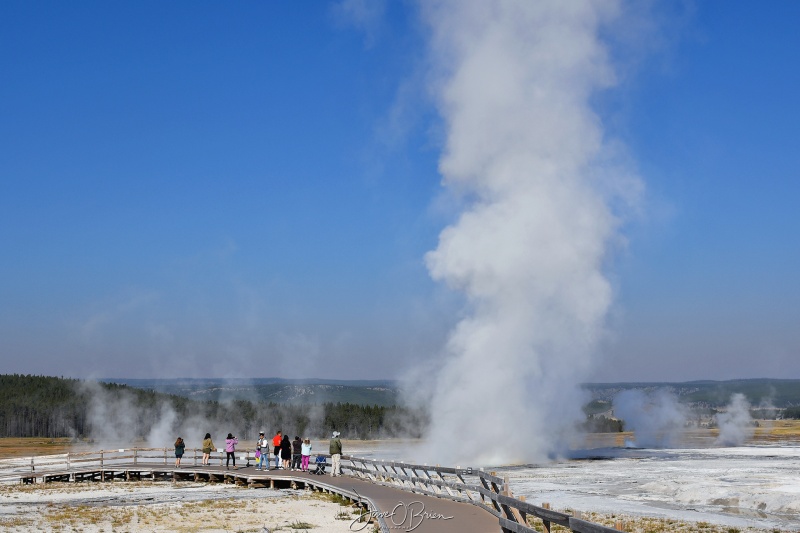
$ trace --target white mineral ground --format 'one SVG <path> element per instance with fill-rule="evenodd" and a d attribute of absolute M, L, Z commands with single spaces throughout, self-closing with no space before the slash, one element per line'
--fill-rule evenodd
<path fill-rule="evenodd" d="M 659 517 L 684 521 L 705 522 L 737 528 L 759 528 L 768 530 L 799 531 L 800 525 L 800 447 L 771 445 L 734 448 L 642 450 L 608 450 L 604 453 L 596 453 L 591 459 L 558 461 L 548 464 L 496 469 L 502 475 L 508 475 L 516 496 L 525 495 L 527 500 L 535 503 L 548 502 L 555 508 L 583 509 L 606 514 Z"/>
<path fill-rule="evenodd" d="M 613 445 L 615 438 L 596 442 L 609 446 L 569 451 L 570 457 L 540 464 L 510 465 L 460 465 L 486 468 L 508 478 L 515 497 L 523 496 L 532 504 L 549 503 L 553 509 L 585 511 L 632 518 L 652 517 L 688 522 L 713 524 L 743 531 L 800 531 L 800 446 L 796 441 L 756 443 L 738 447 L 713 447 L 713 437 L 687 439 L 684 447 L 657 449 L 629 449 Z M 396 442 L 383 444 L 354 444 L 351 453 L 374 458 L 413 461 L 415 442 Z"/>
<path fill-rule="evenodd" d="M 319 495 L 297 490 L 248 489 L 219 484 L 154 482 L 121 482 L 102 484 L 79 484 L 57 483 L 41 486 L 0 485 L 0 530 L 14 532 L 43 531 L 47 532 L 62 531 L 100 532 L 113 531 L 138 532 L 188 532 L 193 531 L 216 532 L 314 531 L 319 533 L 352 531 L 350 526 L 357 517 L 352 507 L 339 505 Z"/>

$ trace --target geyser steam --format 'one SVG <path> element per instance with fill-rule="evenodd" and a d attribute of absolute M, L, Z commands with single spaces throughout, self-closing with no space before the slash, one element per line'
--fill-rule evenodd
<path fill-rule="evenodd" d="M 634 441 L 626 444 L 639 447 L 656 448 L 673 446 L 681 441 L 685 433 L 687 421 L 690 417 L 690 412 L 684 405 L 680 403 L 675 395 L 665 390 L 652 391 L 647 393 L 639 390 L 628 390 L 620 393 L 613 400 L 615 415 L 625 421 L 625 429 L 634 433 Z"/>
<path fill-rule="evenodd" d="M 466 1 L 423 3 L 423 14 L 430 27 L 435 94 L 445 127 L 446 145 L 439 165 L 445 186 L 459 194 L 466 205 L 457 220 L 441 232 L 438 247 L 425 257 L 431 276 L 466 294 L 469 310 L 450 336 L 432 400 L 431 449 L 440 451 L 451 462 L 487 463 L 537 459 L 556 448 L 559 432 L 580 417 L 578 385 L 587 374 L 613 293 L 603 271 L 610 246 L 619 239 L 620 215 L 615 209 L 632 205 L 642 186 L 619 160 L 619 148 L 605 138 L 599 119 L 588 103 L 592 94 L 616 82 L 607 52 L 597 33 L 620 14 L 618 2 Z"/>
<path fill-rule="evenodd" d="M 745 443 L 746 440 L 752 437 L 754 433 L 753 420 L 750 413 L 750 405 L 745 396 L 739 392 L 731 396 L 731 401 L 724 411 L 716 414 L 716 422 L 719 429 L 719 434 L 716 443 L 723 446 L 739 446 Z"/>

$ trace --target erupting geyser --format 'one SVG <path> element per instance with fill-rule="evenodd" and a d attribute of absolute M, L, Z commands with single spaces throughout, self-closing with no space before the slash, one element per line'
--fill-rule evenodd
<path fill-rule="evenodd" d="M 610 247 L 619 242 L 620 212 L 636 202 L 642 185 L 620 157 L 619 145 L 606 139 L 598 116 L 588 102 L 596 91 L 615 84 L 607 49 L 599 38 L 600 29 L 620 16 L 619 2 L 532 2 L 523 0 L 494 2 L 424 2 L 423 14 L 430 28 L 435 95 L 445 125 L 446 143 L 439 165 L 445 186 L 461 197 L 465 207 L 455 222 L 441 232 L 438 247 L 425 256 L 431 276 L 466 294 L 469 310 L 451 333 L 432 397 L 431 451 L 447 456 L 447 462 L 491 463 L 536 459 L 555 449 L 562 431 L 581 416 L 577 385 L 586 377 L 613 293 L 603 271 Z"/>

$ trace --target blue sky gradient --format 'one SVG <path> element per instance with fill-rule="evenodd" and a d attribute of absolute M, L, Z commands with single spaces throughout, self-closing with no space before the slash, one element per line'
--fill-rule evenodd
<path fill-rule="evenodd" d="M 461 312 L 460 297 L 431 281 L 422 260 L 459 207 L 442 192 L 437 165 L 442 146 L 441 124 L 426 87 L 426 32 L 414 3 L 378 3 L 373 18 L 356 19 L 336 3 L 9 2 L 0 5 L 0 234 L 0 372 L 113 377 L 241 376 L 392 378 L 437 354 Z M 595 99 L 607 132 L 625 143 L 648 190 L 641 213 L 626 226 L 628 244 L 608 266 L 617 293 L 594 381 L 800 377 L 800 214 L 800 68 L 800 3 L 709 2 L 679 6 L 658 2 L 646 18 L 654 31 L 628 38 L 641 41 L 640 53 L 618 57 L 620 84 Z"/>

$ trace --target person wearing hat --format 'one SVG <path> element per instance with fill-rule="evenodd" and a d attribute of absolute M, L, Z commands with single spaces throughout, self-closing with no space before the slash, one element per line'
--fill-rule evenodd
<path fill-rule="evenodd" d="M 269 441 L 265 437 L 265 432 L 261 431 L 258 438 L 257 443 L 256 450 L 260 455 L 256 464 L 256 470 L 269 470 Z"/>
<path fill-rule="evenodd" d="M 331 438 L 329 450 L 332 461 L 332 468 L 331 477 L 342 476 L 340 466 L 342 450 L 342 444 L 339 438 L 340 434 L 338 431 L 334 431 Z"/>

